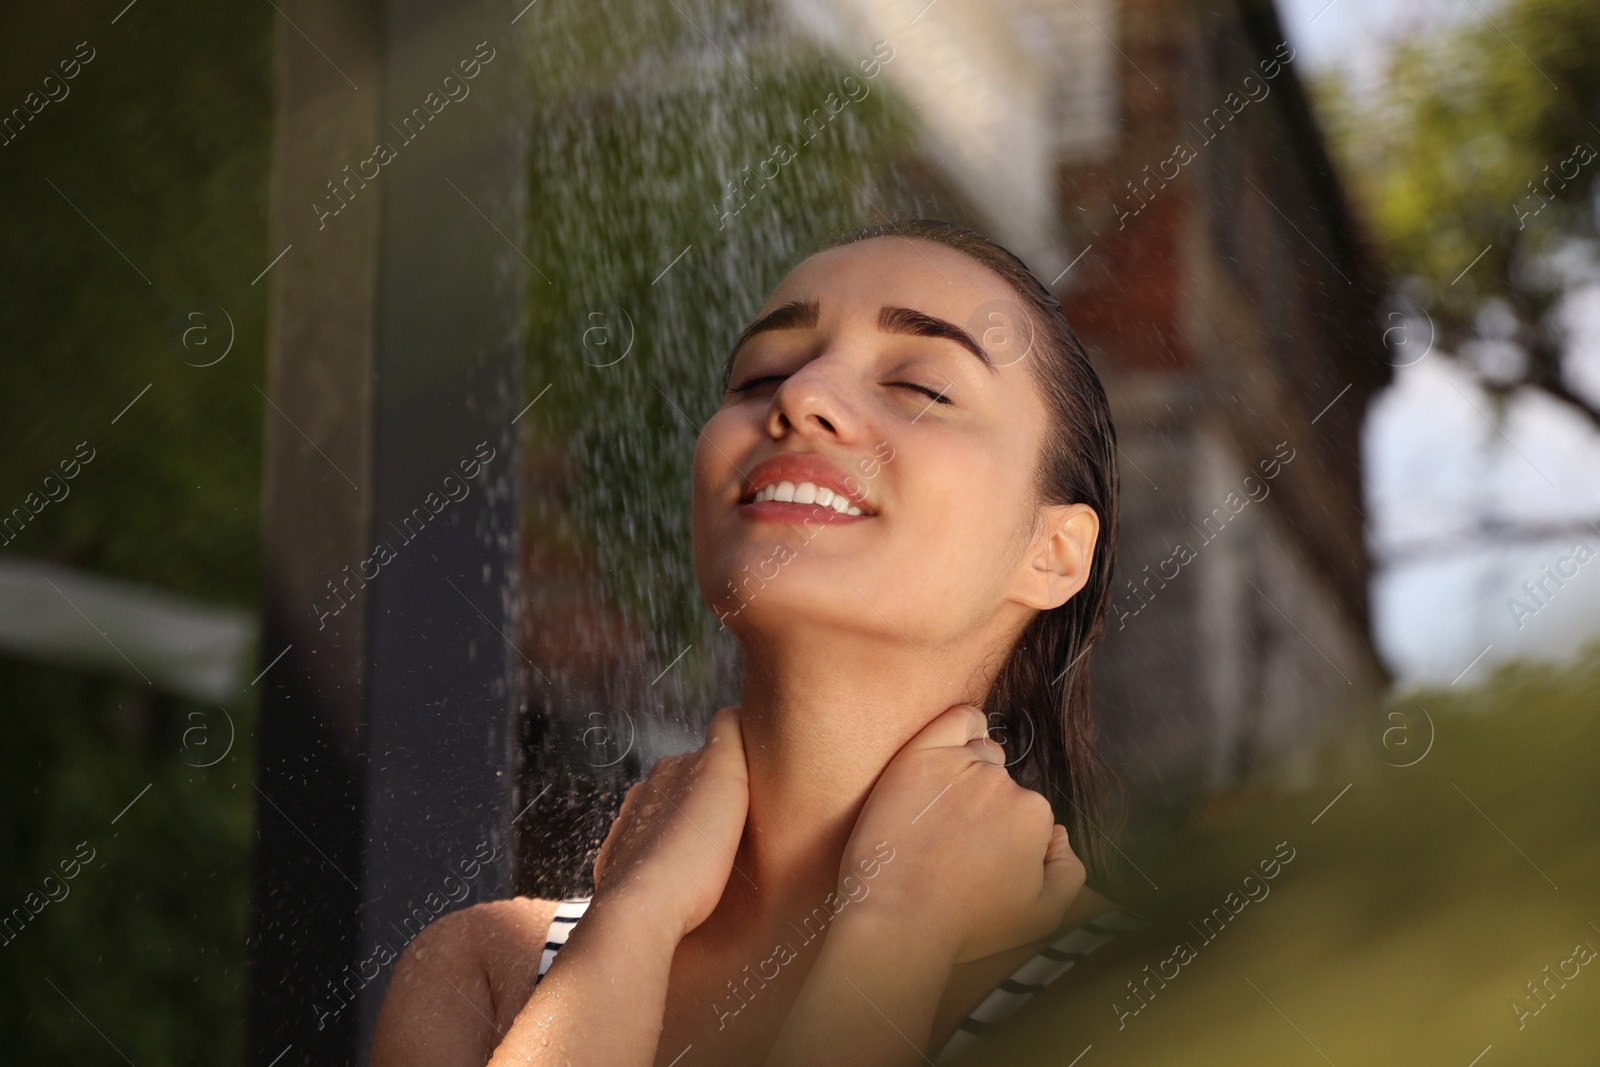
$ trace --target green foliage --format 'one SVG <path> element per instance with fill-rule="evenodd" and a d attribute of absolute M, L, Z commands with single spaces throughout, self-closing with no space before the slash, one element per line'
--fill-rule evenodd
<path fill-rule="evenodd" d="M 124 5 L 47 5 L 14 12 L 0 47 L 9 110 L 85 40 L 96 54 L 69 83 L 71 94 L 45 107 L 0 154 L 0 194 L 7 206 L 0 288 L 0 509 L 10 511 L 85 440 L 96 451 L 63 500 L 45 507 L 3 553 L 50 559 L 209 602 L 256 610 L 260 594 L 261 383 L 267 283 L 250 282 L 270 260 L 265 230 L 271 111 L 272 6 L 179 3 Z M 190 768 L 179 758 L 183 731 L 203 720 L 221 741 L 228 729 L 217 710 L 97 677 L 0 658 L 0 702 L 9 726 L 0 748 L 0 909 L 9 914 L 86 841 L 96 858 L 0 952 L 0 1058 L 14 1063 L 235 1063 L 243 1057 L 247 877 L 251 836 L 252 707 L 229 708 L 238 736 L 228 757 L 209 769 Z M 229 332 L 223 308 L 237 331 L 231 352 L 213 367 L 192 367 L 220 356 Z M 183 347 L 183 330 L 204 323 L 207 346 Z M 151 789 L 113 826 L 111 821 L 147 784 Z"/>
<path fill-rule="evenodd" d="M 1394 276 L 1422 280 L 1420 296 L 1452 340 L 1470 328 L 1478 309 L 1492 296 L 1508 301 L 1527 327 L 1541 328 L 1556 288 L 1538 269 L 1538 261 L 1564 239 L 1596 235 L 1595 209 L 1590 196 L 1600 169 L 1600 157 L 1580 165 L 1573 157 L 1580 145 L 1600 154 L 1600 6 L 1586 0 L 1513 0 L 1443 33 L 1410 40 L 1395 46 L 1376 94 L 1358 92 L 1336 72 L 1323 80 L 1315 92 L 1335 151 Z"/>
<path fill-rule="evenodd" d="M 254 388 L 262 379 L 266 285 L 249 284 L 266 263 L 265 212 L 270 116 L 270 21 L 192 3 L 128 12 L 114 28 L 108 18 L 72 19 L 49 42 L 88 40 L 98 54 L 73 80 L 71 96 L 48 107 L 6 147 L 0 181 L 8 208 L 0 329 L 8 350 L 0 376 L 0 422 L 6 441 L 0 466 L 0 506 L 9 511 L 85 439 L 97 452 L 65 501 L 45 508 L 5 550 L 64 562 L 214 602 L 253 606 L 258 598 L 262 402 Z M 13 67 L 47 73 L 73 46 L 13 40 Z M 194 310 L 206 315 L 207 348 L 186 349 L 181 339 Z M 228 328 L 218 307 L 231 316 L 238 336 L 227 358 L 210 368 L 191 367 L 220 355 Z M 148 384 L 151 389 L 113 425 L 112 421 Z"/>
<path fill-rule="evenodd" d="M 122 1064 L 117 1048 L 136 1063 L 239 1062 L 243 1056 L 247 899 L 254 757 L 248 709 L 230 712 L 238 734 L 228 755 L 210 768 L 187 767 L 177 755 L 185 731 L 203 724 L 222 748 L 231 729 L 219 709 L 173 699 L 133 685 L 0 660 L 0 686 L 11 714 L 6 743 L 0 750 L 0 803 L 9 815 L 0 834 L 0 905 L 6 916 L 56 895 L 0 949 L 0 1039 L 10 1063 Z M 77 855 L 94 857 L 66 882 L 60 865 Z"/>

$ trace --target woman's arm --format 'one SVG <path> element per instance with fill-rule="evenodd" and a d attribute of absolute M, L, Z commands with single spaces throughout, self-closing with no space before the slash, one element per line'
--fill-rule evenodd
<path fill-rule="evenodd" d="M 507 1005 L 521 1006 L 533 988 L 541 951 L 558 901 L 520 898 L 478 904 L 443 916 L 425 928 L 402 952 L 389 983 L 376 1025 L 369 1067 L 484 1067 L 515 1011 Z"/>
<path fill-rule="evenodd" d="M 590 907 L 489 1060 L 489 1067 L 517 1067 L 552 1064 L 615 1067 L 646 1067 L 653 1062 L 663 1021 L 669 973 L 680 935 L 678 921 L 654 908 L 615 898 L 604 909 Z"/>
<path fill-rule="evenodd" d="M 851 901 L 832 923 L 821 952 L 767 1060 L 767 1067 L 804 1067 L 842 1062 L 875 1067 L 928 1061 L 928 1043 L 952 972 L 957 966 L 1028 945 L 1058 928 L 1083 888 L 1084 870 L 1042 796 L 1015 783 L 1004 768 L 1004 753 L 986 735 L 986 720 L 978 709 L 958 705 L 936 718 L 904 746 L 881 774 L 859 816 L 841 862 L 840 894 Z"/>
<path fill-rule="evenodd" d="M 667 977 L 676 945 L 672 921 L 613 900 L 601 908 L 591 907 L 534 991 L 538 962 L 557 901 L 522 899 L 481 904 L 444 916 L 428 927 L 402 954 L 387 992 L 374 1035 L 370 1067 L 469 1067 L 559 1064 L 650 1064 L 662 1021 Z"/>
<path fill-rule="evenodd" d="M 663 1023 L 670 966 L 681 938 L 708 918 L 722 896 L 748 812 L 748 775 L 736 707 L 713 715 L 702 750 L 658 760 L 645 780 L 632 785 L 595 861 L 595 895 L 537 989 L 529 996 L 554 902 L 495 902 L 454 913 L 429 926 L 402 957 L 381 1012 L 371 1060 L 373 1067 L 506 1067 L 510 1065 L 580 1067 L 650 1067 Z M 540 907 L 543 924 L 532 937 L 526 928 Z"/>
<path fill-rule="evenodd" d="M 925 1063 L 936 1052 L 929 1045 L 937 1011 L 954 962 L 946 946 L 930 938 L 915 936 L 907 924 L 868 909 L 854 911 L 851 904 L 831 924 L 817 960 L 768 1057 L 764 1067 L 800 1067 L 846 1063 L 885 1067 Z"/>

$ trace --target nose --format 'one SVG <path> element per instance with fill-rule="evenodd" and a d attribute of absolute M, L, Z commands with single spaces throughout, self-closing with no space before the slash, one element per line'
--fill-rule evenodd
<path fill-rule="evenodd" d="M 857 419 L 834 376 L 838 368 L 829 369 L 821 358 L 810 362 L 785 380 L 774 393 L 766 421 L 767 432 L 775 440 L 794 434 L 804 438 L 823 438 L 839 443 L 850 443 L 856 438 Z"/>

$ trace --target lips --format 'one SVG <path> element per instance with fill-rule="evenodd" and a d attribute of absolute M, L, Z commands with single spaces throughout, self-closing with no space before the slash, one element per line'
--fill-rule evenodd
<path fill-rule="evenodd" d="M 868 502 L 864 489 L 856 479 L 848 476 L 830 461 L 817 454 L 787 453 L 771 457 L 757 465 L 746 478 L 740 502 L 744 509 L 754 512 L 772 512 L 774 517 L 801 512 L 829 521 L 873 517 L 877 512 Z"/>

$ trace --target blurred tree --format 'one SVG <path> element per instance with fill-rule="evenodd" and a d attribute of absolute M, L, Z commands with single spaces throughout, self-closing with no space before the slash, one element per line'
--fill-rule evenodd
<path fill-rule="evenodd" d="M 1412 334 L 1406 342 L 1450 354 L 1472 367 L 1487 390 L 1501 400 L 1520 388 L 1539 388 L 1572 406 L 1600 428 L 1600 398 L 1576 392 L 1562 364 L 1567 345 L 1554 311 L 1569 291 L 1600 279 L 1600 225 L 1600 7 L 1591 0 L 1512 0 L 1441 35 L 1408 41 L 1394 47 L 1379 85 L 1372 91 L 1358 90 L 1342 72 L 1328 73 L 1314 89 L 1334 147 L 1395 279 L 1400 308 L 1432 319 L 1432 336 Z M 1397 351 L 1395 362 L 1405 364 L 1419 355 Z"/>

